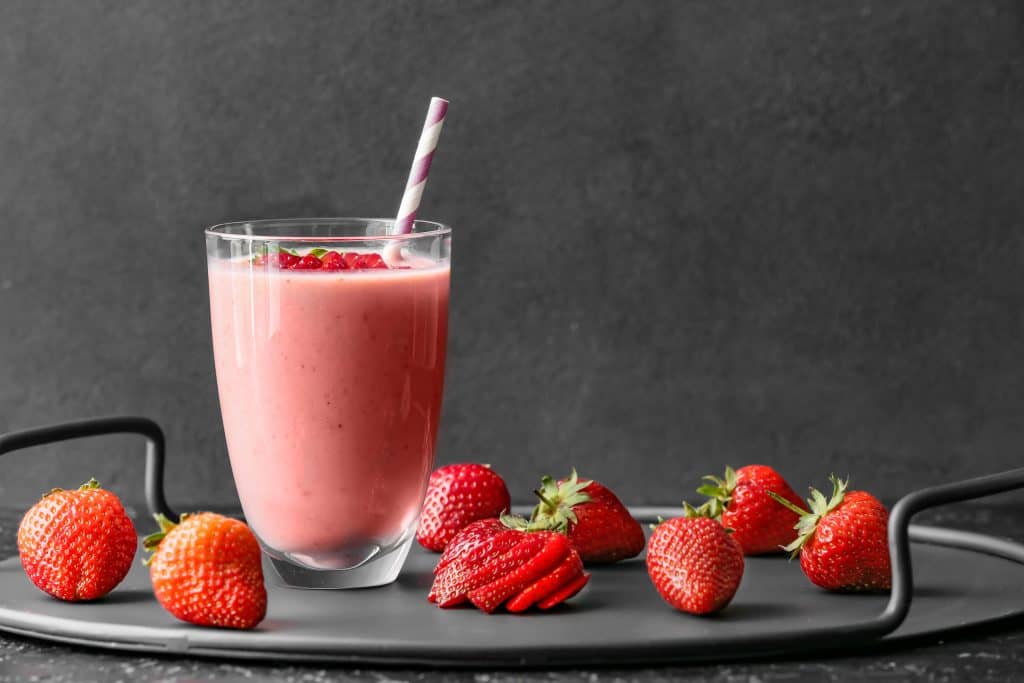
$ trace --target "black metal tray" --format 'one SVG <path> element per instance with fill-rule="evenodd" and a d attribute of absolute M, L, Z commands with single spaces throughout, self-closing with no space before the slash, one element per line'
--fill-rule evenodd
<path fill-rule="evenodd" d="M 891 512 L 889 533 L 895 577 L 891 595 L 834 595 L 815 588 L 803 576 L 798 565 L 780 557 L 750 558 L 738 594 L 726 611 L 710 617 L 694 617 L 676 612 L 663 603 L 649 582 L 642 559 L 596 570 L 588 588 L 570 603 L 548 613 L 486 615 L 473 609 L 440 610 L 425 600 L 436 556 L 414 548 L 397 582 L 384 588 L 348 591 L 302 591 L 280 586 L 268 565 L 269 617 L 253 632 L 198 628 L 177 621 L 158 606 L 150 590 L 147 572 L 138 562 L 123 584 L 106 598 L 88 604 L 68 604 L 49 598 L 30 584 L 15 557 L 0 564 L 0 630 L 44 639 L 114 650 L 247 659 L 467 666 L 533 666 L 643 663 L 694 660 L 732 660 L 757 656 L 857 648 L 976 625 L 1024 613 L 1024 545 L 973 533 L 908 525 L 913 514 L 925 508 L 1024 487 L 1024 468 L 1000 474 L 919 491 L 900 500 Z M 163 437 L 158 425 L 143 418 L 104 418 L 0 436 L 0 453 L 53 441 L 114 432 L 135 432 L 147 437 L 146 497 L 150 509 L 171 515 L 162 491 Z M 632 508 L 641 520 L 677 514 L 678 508 Z"/>

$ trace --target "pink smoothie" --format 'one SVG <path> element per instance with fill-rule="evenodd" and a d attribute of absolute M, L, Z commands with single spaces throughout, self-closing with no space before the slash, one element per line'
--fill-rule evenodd
<path fill-rule="evenodd" d="M 389 549 L 412 532 L 433 460 L 444 376 L 450 274 L 447 265 L 418 269 L 327 272 L 282 270 L 223 260 L 210 265 L 211 318 L 219 396 L 232 470 L 247 521 L 266 547 L 302 563 L 319 568 L 344 568 L 359 564 L 380 549 Z"/>

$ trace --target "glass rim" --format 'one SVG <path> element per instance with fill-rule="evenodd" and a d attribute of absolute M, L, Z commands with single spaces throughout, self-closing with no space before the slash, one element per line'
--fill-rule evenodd
<path fill-rule="evenodd" d="M 398 241 L 441 236 L 451 234 L 451 227 L 440 222 L 416 219 L 409 233 L 389 233 L 378 235 L 325 235 L 321 236 L 260 233 L 260 227 L 266 228 L 272 225 L 283 227 L 348 222 L 368 224 L 373 223 L 394 224 L 395 218 L 345 217 L 310 217 L 308 218 L 279 218 L 230 221 L 213 225 L 204 230 L 205 235 L 227 240 L 260 241 L 282 241 L 315 243 L 380 241 Z M 232 228 L 241 228 L 249 225 L 249 233 L 232 233 L 226 231 Z"/>

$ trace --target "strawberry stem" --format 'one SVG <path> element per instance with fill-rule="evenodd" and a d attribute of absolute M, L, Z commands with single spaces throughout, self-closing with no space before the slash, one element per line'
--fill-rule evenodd
<path fill-rule="evenodd" d="M 791 511 L 801 516 L 808 515 L 809 511 L 796 505 L 773 491 L 768 491 L 767 493 L 771 498 Z"/>
<path fill-rule="evenodd" d="M 544 505 L 552 511 L 557 510 L 557 504 L 548 499 L 540 489 L 534 491 L 535 495 L 541 500 Z"/>

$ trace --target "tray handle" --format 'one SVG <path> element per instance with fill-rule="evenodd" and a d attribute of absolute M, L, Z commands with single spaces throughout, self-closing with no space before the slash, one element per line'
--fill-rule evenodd
<path fill-rule="evenodd" d="M 896 629 L 904 620 L 909 610 L 913 593 L 913 575 L 910 548 L 910 520 L 917 513 L 930 508 L 1024 488 L 1024 467 L 999 473 L 918 490 L 903 497 L 892 507 L 888 524 L 888 539 L 892 568 L 892 588 L 889 603 L 879 618 L 879 623 L 885 630 L 878 634 L 878 638 Z"/>
<path fill-rule="evenodd" d="M 155 421 L 142 417 L 117 416 L 81 420 L 30 429 L 0 435 L 0 455 L 25 448 L 80 438 L 102 435 L 122 433 L 140 434 L 146 438 L 145 496 L 147 506 L 151 514 L 161 513 L 172 519 L 177 519 L 177 514 L 172 511 L 165 499 L 163 483 L 164 478 L 165 442 L 163 431 Z"/>

